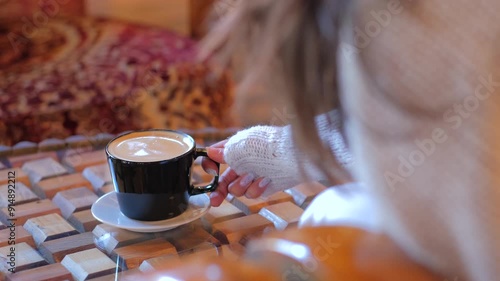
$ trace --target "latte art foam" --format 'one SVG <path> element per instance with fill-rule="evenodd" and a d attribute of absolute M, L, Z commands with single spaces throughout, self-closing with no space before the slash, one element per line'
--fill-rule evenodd
<path fill-rule="evenodd" d="M 188 151 L 191 146 L 183 141 L 182 137 L 179 136 L 172 133 L 173 136 L 162 136 L 157 133 L 153 135 L 147 135 L 142 133 L 135 135 L 133 134 L 127 137 L 117 139 L 108 146 L 108 151 L 113 155 L 123 160 L 134 162 L 153 162 L 171 159 L 180 156 Z"/>

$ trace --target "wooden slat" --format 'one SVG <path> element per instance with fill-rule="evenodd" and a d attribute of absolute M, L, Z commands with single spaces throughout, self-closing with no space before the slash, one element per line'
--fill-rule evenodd
<path fill-rule="evenodd" d="M 244 216 L 246 215 L 239 209 L 227 201 L 225 199 L 220 206 L 211 208 L 202 218 L 203 226 L 210 232 L 213 224 L 232 219 Z"/>
<path fill-rule="evenodd" d="M 28 176 L 22 169 L 18 168 L 15 168 L 11 169 L 6 169 L 0 170 L 0 185 L 3 185 L 8 184 L 10 176 L 11 178 L 13 173 L 15 177 L 16 183 L 20 182 L 24 184 L 29 187 L 31 184 Z M 13 172 L 12 173 L 8 173 L 11 172 Z"/>
<path fill-rule="evenodd" d="M 48 179 L 43 180 L 33 185 L 33 191 L 41 198 L 47 198 L 52 199 L 58 192 L 74 188 L 81 187 L 85 187 L 92 191 L 93 189 L 89 181 L 88 181 L 80 174 L 69 174 L 55 177 Z"/>
<path fill-rule="evenodd" d="M 62 261 L 61 263 L 64 267 L 70 271 L 74 279 L 78 281 L 89 280 L 89 279 L 113 273 L 116 269 L 116 264 L 112 260 L 99 250 L 94 248 L 67 255 Z"/>
<path fill-rule="evenodd" d="M 106 154 L 104 150 L 95 151 L 75 154 L 67 156 L 62 159 L 62 163 L 68 167 L 75 172 L 81 172 L 88 167 L 106 163 Z"/>
<path fill-rule="evenodd" d="M 44 265 L 48 264 L 39 253 L 34 249 L 26 243 L 20 243 L 15 245 L 15 272 L 20 272 L 20 271 Z M 12 255 L 11 249 L 12 245 L 0 247 L 0 260 L 10 261 L 9 255 Z M 8 269 L 12 267 L 8 263 L 4 262 L 0 262 L 0 271 L 6 273 L 10 273 Z"/>
<path fill-rule="evenodd" d="M 61 262 L 66 255 L 78 252 L 89 249 L 95 248 L 94 240 L 94 236 L 90 231 L 85 233 L 79 234 L 61 238 L 54 240 L 48 241 L 41 243 L 38 249 L 44 258 L 50 263 Z"/>
<path fill-rule="evenodd" d="M 101 165 L 93 166 L 85 168 L 82 173 L 85 178 L 91 183 L 93 187 L 95 192 L 96 192 L 106 185 L 111 183 L 112 181 L 110 172 L 108 164 L 103 164 Z"/>
<path fill-rule="evenodd" d="M 51 214 L 28 219 L 24 225 L 24 228 L 32 235 L 36 245 L 40 245 L 43 242 L 67 236 L 78 234 L 76 230 L 58 214 Z"/>
<path fill-rule="evenodd" d="M 96 220 L 94 216 L 92 215 L 91 210 L 83 210 L 85 211 L 75 212 L 66 220 L 81 233 L 87 232 L 91 232 L 100 222 Z"/>
<path fill-rule="evenodd" d="M 115 189 L 113 185 L 114 184 L 108 184 L 104 186 L 96 191 L 96 194 L 97 192 L 98 196 L 102 196 L 110 192 L 116 191 L 115 190 Z"/>
<path fill-rule="evenodd" d="M 67 219 L 75 212 L 90 209 L 93 203 L 98 199 L 97 195 L 84 186 L 79 188 L 75 188 L 68 190 L 58 192 L 52 200 L 54 204 L 60 208 L 62 216 Z"/>
<path fill-rule="evenodd" d="M 191 249 L 187 251 L 181 252 L 179 254 L 181 258 L 193 257 L 204 258 L 213 258 L 217 257 L 221 254 L 220 250 L 220 246 L 215 245 L 212 243 L 208 242 L 204 242 L 197 245 L 196 246 L 196 247 Z"/>
<path fill-rule="evenodd" d="M 7 281 L 63 281 L 71 280 L 72 276 L 70 272 L 63 266 L 59 263 L 52 264 L 43 266 L 19 272 L 11 275 L 7 275 L 6 278 Z"/>
<path fill-rule="evenodd" d="M 239 243 L 241 239 L 246 236 L 253 235 L 258 236 L 264 233 L 266 228 L 273 229 L 274 227 L 273 223 L 265 218 L 258 214 L 253 214 L 251 215 L 234 219 L 215 224 L 213 226 L 213 232 L 215 237 L 220 241 L 224 243 Z"/>
<path fill-rule="evenodd" d="M 0 231 L 0 247 L 3 247 L 9 245 L 9 241 L 11 241 L 11 244 L 15 239 L 15 243 L 26 243 L 32 247 L 36 247 L 35 243 L 31 234 L 25 230 L 23 226 L 19 225 L 16 225 L 14 229 L 14 227 L 9 227 Z"/>
<path fill-rule="evenodd" d="M 291 227 L 296 227 L 304 210 L 299 207 L 293 203 L 289 202 L 284 202 L 273 205 L 267 206 L 261 209 L 259 213 L 261 215 L 267 219 L 273 222 L 276 229 L 281 230 Z"/>
<path fill-rule="evenodd" d="M 16 182 L 15 185 L 8 185 L 8 184 L 0 186 L 0 208 L 4 208 L 11 204 L 15 202 L 16 205 L 18 205 L 39 200 L 39 199 L 24 183 L 20 182 Z M 9 193 L 9 190 L 13 190 L 14 192 Z M 10 199 L 9 197 L 10 194 Z"/>
<path fill-rule="evenodd" d="M 2 208 L 0 214 L 0 219 L 4 224 L 9 225 L 9 219 L 13 218 L 17 219 L 16 224 L 21 225 L 25 223 L 27 219 L 44 215 L 54 213 L 60 214 L 59 208 L 52 203 L 49 199 L 45 199 L 20 205 L 15 207 L 15 211 L 12 213 L 15 217 L 11 217 L 11 211 L 7 208 Z"/>
<path fill-rule="evenodd" d="M 68 170 L 55 160 L 51 158 L 45 158 L 37 160 L 29 161 L 23 164 L 22 169 L 28 176 L 32 185 L 44 179 L 52 178 L 53 177 L 63 175 L 68 173 Z"/>
<path fill-rule="evenodd" d="M 37 143 L 32 142 L 28 141 L 22 141 L 20 142 L 15 144 L 12 148 L 12 155 L 14 156 L 28 154 L 33 154 L 37 152 L 38 148 Z"/>
<path fill-rule="evenodd" d="M 301 184 L 292 188 L 284 191 L 289 194 L 293 197 L 295 204 L 303 208 L 303 209 L 320 193 L 326 189 L 325 185 L 315 182 L 311 183 Z"/>
<path fill-rule="evenodd" d="M 255 199 L 250 199 L 243 196 L 234 198 L 231 203 L 248 215 L 257 213 L 264 207 L 270 205 L 288 201 L 292 202 L 293 200 L 292 196 L 283 192 L 279 192 L 275 194 L 266 199 L 259 198 Z"/>
<path fill-rule="evenodd" d="M 40 152 L 44 152 L 57 151 L 63 150 L 66 148 L 66 144 L 64 140 L 55 138 L 49 138 L 51 139 L 46 139 L 38 143 L 38 147 Z"/>
<path fill-rule="evenodd" d="M 141 273 L 142 272 L 138 270 L 140 269 L 130 269 L 128 270 L 103 276 L 95 278 L 92 278 L 91 281 L 115 281 L 120 280 L 118 281 L 123 281 L 130 277 L 130 276 L 134 277 Z M 138 280 L 136 279 L 130 279 L 133 280 Z"/>
<path fill-rule="evenodd" d="M 73 135 L 66 138 L 65 141 L 69 149 L 67 150 L 76 150 L 81 152 L 82 151 L 93 151 L 92 144 L 90 140 L 91 137 L 86 135 Z"/>
<path fill-rule="evenodd" d="M 43 152 L 34 154 L 30 154 L 18 156 L 9 157 L 8 159 L 11 166 L 12 167 L 18 168 L 23 166 L 25 164 L 24 163 L 36 160 L 47 158 L 51 158 L 56 161 L 58 161 L 58 157 L 56 152 L 52 151 L 53 152 Z"/>
<path fill-rule="evenodd" d="M 71 146 L 70 146 L 62 152 L 62 154 L 60 158 L 63 159 L 70 156 L 80 154 L 91 152 L 94 150 L 93 147 L 89 146 L 85 146 L 73 145 Z"/>
<path fill-rule="evenodd" d="M 115 135 L 108 133 L 99 133 L 89 137 L 89 141 L 90 141 L 92 147 L 105 147 L 111 140 L 115 138 Z"/>
<path fill-rule="evenodd" d="M 205 243 L 209 243 L 217 247 L 221 245 L 220 241 L 219 241 L 209 233 L 205 231 L 199 222 L 194 222 L 187 225 L 182 226 L 168 231 L 156 233 L 155 234 L 156 237 L 160 237 L 169 241 L 175 246 L 179 253 L 188 252 L 192 252 L 196 251 L 198 247 L 202 246 Z"/>
<path fill-rule="evenodd" d="M 23 164 L 22 169 L 28 176 L 32 185 L 44 179 L 62 175 L 67 174 L 69 171 L 58 162 L 51 158 L 44 158 L 38 160 L 30 161 Z"/>
<path fill-rule="evenodd" d="M 140 242 L 151 239 L 153 236 L 152 234 L 140 233 L 130 231 L 114 227 L 109 225 L 103 224 L 98 224 L 93 231 L 93 233 L 96 239 L 95 241 L 98 247 L 103 250 L 110 254 L 117 248 Z"/>
<path fill-rule="evenodd" d="M 181 258 L 177 255 L 167 254 L 169 255 L 165 255 L 153 258 L 147 259 L 142 262 L 138 268 L 140 271 L 145 272 L 157 271 L 168 268 L 172 265 L 172 261 L 177 261 Z"/>
<path fill-rule="evenodd" d="M 155 239 L 115 249 L 113 254 L 115 255 L 125 262 L 128 269 L 137 268 L 144 260 L 165 255 L 177 255 L 177 251 L 175 247 L 169 242 L 164 239 L 160 238 Z"/>

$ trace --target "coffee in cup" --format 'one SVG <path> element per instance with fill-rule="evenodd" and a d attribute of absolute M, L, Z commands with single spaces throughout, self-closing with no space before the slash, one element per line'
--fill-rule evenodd
<path fill-rule="evenodd" d="M 108 147 L 109 152 L 119 158 L 133 162 L 152 162 L 166 160 L 180 156 L 189 151 L 192 145 L 189 139 L 185 140 L 174 133 L 166 132 L 156 132 L 153 134 L 150 132 L 139 132 L 137 133 L 131 134 L 110 143 Z"/>
<path fill-rule="evenodd" d="M 111 140 L 106 147 L 108 162 L 120 209 L 123 214 L 132 219 L 148 221 L 161 220 L 172 218 L 181 214 L 187 209 L 189 196 L 213 191 L 217 188 L 218 176 L 215 177 L 212 183 L 206 186 L 196 187 L 191 184 L 191 170 L 194 160 L 200 156 L 207 156 L 206 149 L 197 148 L 193 138 L 182 132 L 167 130 L 148 130 L 128 133 Z"/>

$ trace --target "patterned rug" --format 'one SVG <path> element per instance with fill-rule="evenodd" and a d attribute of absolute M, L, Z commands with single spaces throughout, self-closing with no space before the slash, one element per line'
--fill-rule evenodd
<path fill-rule="evenodd" d="M 21 141 L 37 142 L 49 138 L 65 138 L 72 135 L 95 135 L 101 133 L 112 133 L 145 128 L 197 129 L 207 127 L 222 128 L 232 126 L 227 114 L 232 102 L 230 81 L 224 76 L 216 76 L 207 66 L 196 61 L 196 42 L 161 29 L 140 26 L 119 22 L 86 18 L 49 18 L 47 22 L 31 26 L 22 21 L 10 22 L 0 21 L 0 145 L 12 145 Z"/>

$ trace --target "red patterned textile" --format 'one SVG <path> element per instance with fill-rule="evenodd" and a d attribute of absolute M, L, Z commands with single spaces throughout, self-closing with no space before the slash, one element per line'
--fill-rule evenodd
<path fill-rule="evenodd" d="M 232 125 L 227 116 L 231 101 L 231 85 L 227 77 L 216 77 L 206 65 L 196 62 L 196 42 L 165 30 L 112 21 L 87 18 L 50 18 L 46 23 L 26 33 L 26 25 L 21 21 L 10 22 L 0 21 L 0 145 L 12 145 L 21 141 L 37 142 L 49 138 L 65 138 L 72 135 L 94 135 L 105 132 L 112 133 L 145 128 L 180 128 L 197 129 L 207 127 L 224 128 Z"/>

